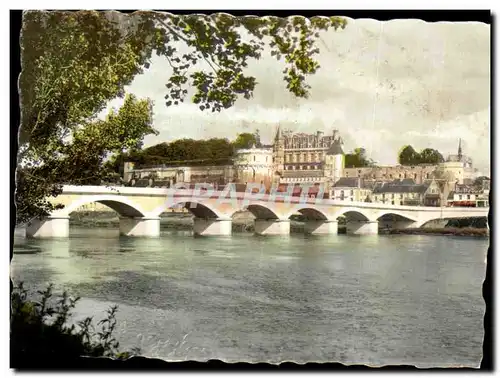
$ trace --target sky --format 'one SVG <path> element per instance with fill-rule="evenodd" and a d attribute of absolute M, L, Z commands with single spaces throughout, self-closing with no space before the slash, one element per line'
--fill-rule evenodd
<path fill-rule="evenodd" d="M 145 146 L 182 138 L 195 138 L 226 137 L 233 140 L 238 133 L 259 130 L 264 143 L 270 142 L 278 124 L 298 132 L 314 133 L 319 129 L 328 134 L 337 128 L 345 141 L 345 150 L 350 151 L 358 146 L 366 148 L 368 156 L 381 164 L 397 164 L 397 153 L 403 145 L 411 144 L 417 151 L 428 147 L 437 149 L 445 156 L 456 151 L 461 137 L 464 154 L 471 156 L 479 172 L 489 173 L 490 155 L 490 25 L 474 22 L 449 22 L 429 23 L 419 20 L 406 19 L 381 22 L 369 19 L 348 19 L 346 29 L 322 33 L 318 46 L 321 50 L 317 57 L 321 67 L 315 75 L 309 77 L 307 81 L 312 86 L 310 99 L 298 99 L 288 92 L 282 77 L 283 64 L 266 54 L 258 61 L 250 62 L 247 73 L 256 77 L 258 84 L 251 100 L 240 99 L 232 108 L 219 113 L 201 112 L 195 104 L 187 103 L 171 107 L 165 107 L 166 83 L 171 72 L 166 62 L 161 58 L 153 57 L 151 68 L 135 78 L 127 91 L 154 100 L 154 125 L 160 135 L 146 137 Z"/>

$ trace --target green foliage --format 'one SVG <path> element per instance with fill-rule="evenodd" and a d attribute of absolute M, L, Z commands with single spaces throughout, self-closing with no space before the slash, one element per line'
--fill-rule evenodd
<path fill-rule="evenodd" d="M 174 73 L 166 85 L 170 92 L 165 96 L 167 106 L 174 105 L 184 101 L 188 92 L 186 88 L 190 86 L 196 89 L 191 101 L 198 104 L 201 110 L 210 109 L 214 112 L 232 106 L 240 95 L 246 99 L 251 98 L 257 82 L 256 78 L 245 75 L 244 70 L 248 65 L 248 60 L 261 58 L 265 46 L 269 45 L 271 55 L 279 61 L 285 61 L 284 77 L 289 91 L 298 97 L 308 97 L 310 88 L 305 81 L 307 75 L 314 74 L 319 68 L 319 63 L 313 59 L 319 51 L 315 43 L 320 36 L 319 32 L 346 26 L 346 20 L 340 17 L 314 17 L 309 20 L 299 16 L 286 18 L 268 17 L 261 18 L 250 16 L 237 18 L 227 14 L 197 15 L 170 15 L 162 13 L 152 13 L 153 17 L 163 27 L 158 30 L 158 44 L 165 46 L 156 52 L 166 57 Z M 172 41 L 188 47 L 190 52 L 181 54 L 177 47 L 173 46 Z M 204 69 L 194 69 L 200 61 Z"/>
<path fill-rule="evenodd" d="M 18 364 L 27 363 L 31 356 L 37 359 L 54 359 L 77 358 L 81 356 L 106 357 L 124 359 L 140 353 L 137 348 L 131 351 L 119 352 L 119 343 L 113 336 L 116 326 L 116 318 L 117 306 L 114 306 L 107 311 L 107 316 L 97 323 L 98 328 L 94 327 L 92 318 L 88 317 L 75 324 L 67 324 L 79 298 L 70 297 L 65 290 L 58 299 L 53 298 L 53 286 L 49 285 L 46 290 L 37 292 L 40 296 L 39 300 L 28 300 L 27 290 L 21 284 L 13 289 L 11 297 L 11 354 Z"/>
<path fill-rule="evenodd" d="M 257 144 L 257 141 L 256 134 L 248 133 L 242 133 L 238 135 L 236 139 L 233 143 L 234 149 L 240 149 L 251 148 L 252 146 Z"/>
<path fill-rule="evenodd" d="M 440 152 L 434 149 L 428 148 L 426 148 L 421 151 L 419 155 L 419 160 L 420 164 L 438 164 L 444 162 L 444 158 Z"/>
<path fill-rule="evenodd" d="M 486 229 L 487 227 L 487 217 L 482 217 L 480 218 L 469 218 L 455 219 L 449 220 L 446 226 L 446 227 L 457 228 L 464 228 L 469 227 L 473 228 Z"/>
<path fill-rule="evenodd" d="M 226 14 L 200 15 L 174 15 L 158 12 L 137 12 L 129 16 L 114 12 L 81 11 L 77 12 L 54 12 L 28 11 L 23 14 L 21 49 L 22 71 L 19 82 L 21 102 L 21 122 L 16 194 L 17 222 L 22 223 L 36 217 L 46 215 L 55 209 L 45 198 L 61 193 L 61 184 L 99 184 L 116 180 L 116 167 L 125 154 L 140 159 L 144 157 L 139 153 L 144 136 L 157 132 L 152 128 L 152 102 L 126 95 L 125 88 L 139 74 L 149 67 L 152 54 L 163 57 L 172 68 L 172 74 L 166 84 L 166 106 L 176 105 L 185 100 L 189 87 L 195 88 L 192 100 L 202 110 L 220 111 L 233 105 L 239 97 L 250 99 L 258 80 L 244 73 L 250 59 L 260 59 L 266 46 L 270 46 L 270 54 L 285 64 L 284 77 L 289 91 L 299 97 L 307 97 L 309 93 L 306 77 L 316 72 L 320 65 L 313 59 L 319 51 L 316 44 L 321 31 L 346 27 L 346 20 L 339 17 L 318 17 L 308 20 L 302 17 L 277 18 L 235 17 Z M 210 152 L 203 150 L 199 154 L 216 160 L 226 156 L 227 143 L 214 141 Z M 104 120 L 97 118 L 114 98 L 124 98 L 124 103 L 118 111 L 111 111 Z M 180 155 L 187 159 L 198 154 L 189 150 L 195 145 L 184 146 L 168 146 L 173 156 Z"/>
<path fill-rule="evenodd" d="M 490 180 L 491 179 L 486 176 L 480 176 L 475 179 L 473 185 L 477 188 L 483 188 L 483 183 Z"/>
<path fill-rule="evenodd" d="M 420 153 L 414 150 L 414 148 L 410 145 L 409 145 L 402 148 L 398 156 L 398 160 L 401 165 L 409 165 L 428 164 L 433 165 L 438 164 L 445 161 L 442 155 L 439 151 L 429 148 L 423 149 Z"/>
<path fill-rule="evenodd" d="M 369 167 L 374 165 L 374 161 L 366 157 L 366 150 L 363 148 L 356 148 L 352 153 L 348 154 L 345 155 L 345 167 Z"/>
<path fill-rule="evenodd" d="M 260 143 L 260 139 L 257 131 L 256 133 L 240 133 L 234 141 L 220 138 L 213 138 L 206 140 L 180 139 L 169 143 L 165 142 L 140 150 L 135 148 L 128 153 L 116 155 L 108 164 L 111 169 L 118 174 L 123 174 L 123 165 L 126 161 L 135 163 L 137 167 L 143 167 L 159 165 L 163 164 L 172 166 L 189 164 L 190 165 L 221 165 L 232 164 L 232 160 L 235 150 L 242 148 L 249 148 L 254 144 Z"/>
<path fill-rule="evenodd" d="M 402 148 L 398 156 L 398 160 L 399 164 L 404 165 L 414 165 L 418 164 L 419 158 L 418 154 L 411 145 L 409 145 Z"/>

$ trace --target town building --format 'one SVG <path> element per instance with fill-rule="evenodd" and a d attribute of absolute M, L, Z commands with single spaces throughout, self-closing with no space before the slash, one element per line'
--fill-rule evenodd
<path fill-rule="evenodd" d="M 240 184 L 255 183 L 264 184 L 267 188 L 279 184 L 322 184 L 331 198 L 349 201 L 369 201 L 394 204 L 440 206 L 455 201 L 455 193 L 450 196 L 456 185 L 470 184 L 474 177 L 472 159 L 463 154 L 461 139 L 456 154 L 449 155 L 445 162 L 436 165 L 424 164 L 412 166 L 397 165 L 393 166 L 345 167 L 344 142 L 336 129 L 329 136 L 318 130 L 315 134 L 295 133 L 289 130 L 283 130 L 278 125 L 272 145 L 262 145 L 259 140 L 257 144 L 249 148 L 236 150 L 231 164 L 217 166 L 213 165 L 170 165 L 134 168 L 133 163 L 125 163 L 124 172 L 124 181 L 130 185 L 143 186 L 170 187 L 177 183 L 210 183 L 216 186 L 222 186 L 230 182 Z M 453 201 L 446 200 L 453 197 Z"/>
<path fill-rule="evenodd" d="M 402 180 L 405 179 L 413 179 L 416 183 L 421 184 L 433 178 L 433 173 L 436 169 L 436 165 L 421 164 L 423 165 L 407 166 L 400 165 L 390 166 L 356 167 L 345 167 L 344 172 L 345 177 L 358 177 L 363 179 L 366 181 L 372 181 L 376 182 L 381 181 L 392 181 L 398 179 Z"/>
<path fill-rule="evenodd" d="M 338 180 L 333 186 L 330 192 L 330 199 L 346 201 L 357 202 L 371 202 L 372 189 L 365 185 L 362 178 L 350 177 L 343 177 Z"/>
<path fill-rule="evenodd" d="M 449 193 L 448 198 L 447 205 L 455 207 L 489 207 L 489 202 L 490 180 L 483 180 L 481 185 L 456 184 L 454 190 Z"/>
<path fill-rule="evenodd" d="M 391 182 L 383 182 L 376 185 L 375 186 L 372 193 L 372 202 L 395 205 L 412 206 L 440 206 L 443 202 L 443 194 L 438 183 L 433 180 L 429 182 L 421 184 L 416 183 L 413 179 L 406 179 L 400 180 L 398 179 Z"/>
<path fill-rule="evenodd" d="M 233 165 L 224 165 L 218 166 L 214 165 L 208 166 L 183 166 L 185 165 L 144 167 L 136 169 L 133 163 L 128 162 L 124 166 L 124 182 L 130 185 L 141 187 L 171 187 L 178 183 L 209 183 L 224 186 L 226 183 L 234 181 L 236 176 L 235 170 Z"/>

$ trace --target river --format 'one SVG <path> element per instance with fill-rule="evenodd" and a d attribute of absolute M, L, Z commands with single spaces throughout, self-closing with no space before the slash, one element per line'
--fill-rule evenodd
<path fill-rule="evenodd" d="M 419 367 L 444 366 L 479 366 L 482 354 L 484 303 L 482 293 L 488 240 L 453 236 L 393 235 L 365 236 L 337 235 L 316 237 L 297 234 L 284 237 L 260 237 L 240 232 L 229 237 L 196 238 L 188 231 L 164 231 L 159 239 L 123 238 L 114 229 L 72 228 L 70 238 L 63 240 L 40 240 L 26 239 L 16 233 L 11 275 L 15 283 L 21 281 L 31 290 L 44 288 L 50 281 L 59 289 L 65 288 L 82 298 L 74 312 L 77 319 L 92 315 L 99 320 L 111 305 L 119 304 L 117 336 L 123 350 L 140 346 L 143 355 L 171 361 L 219 359 L 228 362 L 336 362 L 377 366 L 389 364 L 411 364 Z"/>

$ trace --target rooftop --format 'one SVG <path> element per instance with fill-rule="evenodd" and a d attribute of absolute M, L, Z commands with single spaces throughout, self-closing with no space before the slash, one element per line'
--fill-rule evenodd
<path fill-rule="evenodd" d="M 341 177 L 333 186 L 336 188 L 341 188 L 345 187 L 350 188 L 355 188 L 362 184 L 362 180 L 355 177 Z"/>
<path fill-rule="evenodd" d="M 429 184 L 416 184 L 413 179 L 408 179 L 398 180 L 400 179 L 389 182 L 381 183 L 374 186 L 373 192 L 374 194 L 379 193 L 423 193 L 428 189 Z"/>
<path fill-rule="evenodd" d="M 329 155 L 343 155 L 344 153 L 343 149 L 342 148 L 342 141 L 339 137 L 339 139 L 335 139 L 331 144 L 326 154 Z"/>

